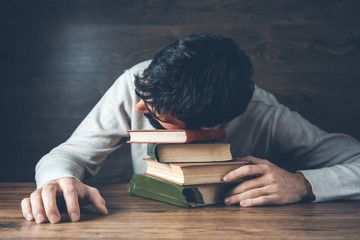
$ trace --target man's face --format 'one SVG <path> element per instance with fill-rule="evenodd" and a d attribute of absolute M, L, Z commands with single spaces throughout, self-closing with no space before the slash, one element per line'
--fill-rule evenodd
<path fill-rule="evenodd" d="M 140 100 L 136 105 L 135 109 L 137 112 L 144 113 L 145 117 L 147 117 L 154 128 L 159 129 L 184 129 L 186 128 L 186 124 L 184 122 L 173 116 L 169 113 L 163 114 L 159 116 L 155 114 L 152 110 L 151 106 L 149 106 L 142 100 Z"/>

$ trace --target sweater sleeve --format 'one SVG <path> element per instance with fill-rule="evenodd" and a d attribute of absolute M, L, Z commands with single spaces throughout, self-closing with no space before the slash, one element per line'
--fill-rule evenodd
<path fill-rule="evenodd" d="M 316 202 L 340 199 L 347 199 L 349 200 L 360 199 L 360 143 L 350 136 L 343 134 L 332 134 L 324 132 L 300 116 L 298 113 L 290 111 L 287 107 L 282 106 L 277 108 L 272 128 L 273 132 L 273 142 L 275 150 L 282 153 L 287 165 L 295 165 L 298 170 L 302 172 L 311 185 L 316 198 Z"/>
<path fill-rule="evenodd" d="M 125 139 L 128 135 L 126 131 L 130 128 L 130 121 L 136 100 L 133 83 L 134 74 L 129 69 L 119 77 L 102 98 L 86 117 L 67 141 L 55 148 L 40 159 L 36 166 L 36 173 L 35 178 L 38 188 L 48 181 L 63 177 L 73 177 L 81 180 L 84 176 L 96 174 L 107 155 L 121 146 Z"/>

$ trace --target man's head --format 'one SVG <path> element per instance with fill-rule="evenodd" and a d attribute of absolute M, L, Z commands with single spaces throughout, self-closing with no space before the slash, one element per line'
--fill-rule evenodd
<path fill-rule="evenodd" d="M 240 115 L 245 111 L 254 91 L 254 84 L 251 79 L 252 73 L 252 66 L 248 57 L 231 39 L 211 34 L 199 34 L 186 37 L 171 44 L 157 54 L 141 76 L 135 76 L 135 83 L 137 94 L 141 99 L 136 110 L 145 113 L 150 119 L 154 119 L 155 127 L 159 128 L 156 122 L 167 128 L 163 123 L 171 123 L 175 121 L 174 126 L 179 128 L 198 129 L 202 127 L 212 127 L 231 120 Z"/>

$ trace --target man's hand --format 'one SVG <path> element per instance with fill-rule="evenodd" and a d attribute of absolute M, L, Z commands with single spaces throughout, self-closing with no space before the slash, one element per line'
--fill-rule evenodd
<path fill-rule="evenodd" d="M 249 156 L 241 159 L 242 160 L 246 160 L 251 162 L 251 165 L 243 166 L 230 172 L 224 176 L 224 182 L 230 182 L 245 177 L 254 176 L 256 177 L 243 182 L 227 193 L 229 196 L 224 200 L 227 205 L 238 203 L 242 206 L 276 205 L 292 203 L 300 201 L 303 199 L 314 199 L 310 183 L 305 178 L 302 173 L 292 173 L 280 168 L 269 161 Z"/>
<path fill-rule="evenodd" d="M 68 214 L 70 217 L 71 221 L 78 221 L 80 218 L 80 209 L 79 204 L 84 205 L 91 203 L 93 204 L 98 212 L 102 214 L 107 214 L 108 212 L 104 200 L 97 189 L 84 184 L 78 180 L 71 177 L 66 177 L 51 181 L 50 181 L 32 193 L 29 198 L 24 198 L 21 203 L 23 216 L 29 221 L 34 220 L 38 223 L 42 223 L 48 220 L 52 223 L 56 223 L 60 221 L 60 214 L 57 206 L 56 199 L 57 196 L 63 196 L 66 204 Z"/>

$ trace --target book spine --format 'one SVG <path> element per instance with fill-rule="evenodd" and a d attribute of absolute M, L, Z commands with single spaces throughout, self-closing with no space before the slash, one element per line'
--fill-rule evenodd
<path fill-rule="evenodd" d="M 208 141 L 225 139 L 226 135 L 225 131 L 220 129 L 218 130 L 205 131 L 189 130 L 184 130 L 186 134 L 186 139 L 185 143 L 193 142 L 198 141 Z"/>
<path fill-rule="evenodd" d="M 147 146 L 147 155 L 151 158 L 159 162 L 160 162 L 159 159 L 157 152 L 157 145 L 159 144 L 153 143 L 148 143 Z"/>

